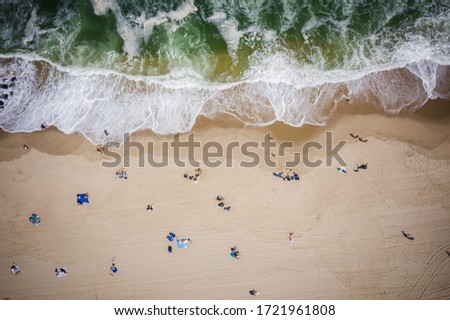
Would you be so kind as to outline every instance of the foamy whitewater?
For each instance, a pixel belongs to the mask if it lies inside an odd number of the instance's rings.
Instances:
[[[37,1],[3,0],[0,15],[0,75],[9,86],[11,77],[18,78],[14,87],[1,89],[4,105],[0,112],[0,127],[9,132],[30,132],[39,130],[42,124],[55,126],[66,134],[78,132],[94,143],[103,143],[110,140],[122,141],[124,133],[147,129],[161,135],[190,131],[199,116],[212,118],[228,114],[249,125],[264,126],[280,120],[295,127],[305,124],[325,125],[338,104],[348,100],[352,103],[378,108],[391,115],[415,111],[431,99],[450,99],[450,5],[445,1],[425,1],[289,0],[277,1],[241,0],[128,1],[122,0]]]

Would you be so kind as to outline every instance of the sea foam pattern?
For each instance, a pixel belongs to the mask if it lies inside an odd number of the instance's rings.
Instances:
[[[18,81],[0,114],[0,126],[10,132],[30,132],[40,129],[41,124],[54,125],[67,134],[78,132],[94,143],[103,143],[108,139],[122,141],[124,133],[148,128],[161,135],[190,131],[199,115],[212,118],[228,113],[248,125],[263,126],[279,120],[296,127],[304,124],[325,125],[337,105],[346,100],[379,108],[391,115],[417,110],[430,99],[440,98],[450,100],[450,7],[440,1],[395,2],[377,1],[367,4],[357,1],[201,1],[123,1],[117,0],[61,1],[53,6],[43,6],[31,1],[6,1],[0,22],[0,76],[16,76]],[[107,138],[104,133],[105,129],[111,134]]]

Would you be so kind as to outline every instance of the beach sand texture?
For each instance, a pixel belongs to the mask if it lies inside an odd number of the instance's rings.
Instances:
[[[139,167],[134,157],[126,180],[114,178],[116,169],[100,167],[102,157],[88,141],[78,135],[66,136],[53,129],[31,134],[0,134],[0,178],[2,182],[0,199],[0,299],[428,299],[450,299],[450,235],[450,117],[448,111],[432,112],[433,105],[412,116],[392,118],[376,114],[343,114],[326,127],[293,128],[278,124],[264,128],[243,128],[239,125],[211,124],[198,125],[194,131],[200,142],[260,141],[269,130],[276,141],[294,140],[296,145],[309,140],[324,141],[325,131],[332,131],[334,139],[348,141],[340,154],[348,164],[348,174],[337,173],[337,164],[315,168],[299,167],[300,181],[287,182],[272,176],[273,169],[263,165],[250,169],[237,166],[243,157],[235,152],[232,167],[204,168],[198,184],[182,178],[185,171],[193,172],[194,167],[178,168],[170,160],[167,168]],[[192,245],[186,249],[174,248],[173,255],[167,253],[167,232],[192,239]],[[75,199],[76,193],[90,192],[90,205],[77,206]],[[219,193],[232,208],[228,213],[218,207],[215,198]],[[66,278],[55,279],[54,268],[66,265],[69,274]],[[150,137],[162,141],[172,138],[158,138],[145,131],[134,136],[135,140],[145,141]],[[22,273],[15,278],[8,270],[13,261],[19,265]],[[27,219],[34,212],[40,215],[42,222],[34,227]],[[229,257],[230,247],[238,245],[241,256],[239,260]],[[349,137],[351,131],[369,139],[366,144]],[[119,272],[111,277],[109,269],[113,257]],[[368,162],[368,169],[353,173],[355,165]],[[402,236],[402,230],[416,238],[412,242]],[[252,298],[248,292],[256,288],[261,294]],[[288,243],[288,232],[294,232],[295,242]],[[325,156],[322,149],[314,154],[320,160]],[[155,209],[147,213],[146,206],[155,203]],[[30,146],[29,151],[21,148],[24,143]]]

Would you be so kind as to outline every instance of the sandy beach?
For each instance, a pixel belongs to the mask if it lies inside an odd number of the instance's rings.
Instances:
[[[338,163],[311,169],[301,165],[294,169],[300,173],[300,181],[284,181],[273,176],[274,169],[262,164],[254,168],[241,168],[238,163],[244,157],[237,152],[233,154],[233,167],[203,168],[198,184],[183,178],[184,172],[194,172],[194,167],[179,168],[170,160],[167,168],[138,167],[135,151],[130,168],[126,168],[128,179],[117,179],[115,173],[119,168],[105,168],[100,165],[103,157],[90,142],[78,135],[66,136],[53,128],[32,134],[0,133],[0,176],[3,188],[0,197],[0,298],[5,299],[428,299],[450,299],[450,226],[450,114],[447,101],[440,105],[430,104],[410,117],[389,117],[372,113],[344,112],[327,126],[294,128],[279,123],[269,127],[250,128],[224,121],[204,121],[194,129],[198,142],[217,141],[224,145],[232,141],[261,141],[269,131],[276,142],[293,141],[297,147],[308,141],[324,142],[326,131],[331,131],[334,139],[347,141],[340,154],[348,165],[347,175],[337,172]],[[185,249],[174,248],[173,254],[167,254],[168,232],[191,239],[193,243]],[[156,137],[147,131],[131,136],[136,141],[172,141],[172,137]],[[77,206],[75,195],[85,192],[90,194],[90,204]],[[232,210],[226,212],[217,206],[216,195],[222,195]],[[68,277],[55,279],[54,268],[67,266]],[[41,223],[34,227],[27,219],[33,212],[40,215]],[[240,252],[240,260],[230,258],[230,248],[237,245]],[[14,261],[20,268],[21,274],[14,277],[8,270]],[[118,268],[118,273],[111,277],[109,269],[113,258]],[[368,169],[354,172],[355,165],[368,162]],[[350,132],[369,139],[367,143],[352,138]],[[324,159],[325,153],[321,150],[313,154],[318,159]],[[251,289],[259,290],[260,295],[253,297],[248,294]],[[400,231],[411,234],[416,240],[407,240]],[[294,232],[294,242],[288,243],[288,232]],[[276,157],[280,170],[283,166],[283,158]],[[154,204],[154,211],[146,211],[147,204]]]

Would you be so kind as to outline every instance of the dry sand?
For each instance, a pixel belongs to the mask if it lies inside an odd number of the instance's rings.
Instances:
[[[337,164],[315,168],[299,167],[300,181],[286,182],[272,176],[273,169],[263,165],[250,169],[237,166],[242,157],[236,151],[233,158],[234,168],[204,168],[200,182],[195,184],[183,178],[183,174],[194,167],[177,168],[170,159],[168,168],[138,168],[134,159],[126,180],[114,178],[116,169],[100,167],[102,157],[88,141],[78,136],[66,136],[52,129],[34,134],[0,134],[0,176],[3,187],[0,196],[0,299],[250,299],[248,291],[254,288],[262,293],[256,299],[450,299],[450,259],[445,252],[450,249],[450,116],[446,110],[431,106],[412,117],[392,118],[375,114],[343,115],[324,128],[306,126],[298,129],[279,124],[266,128],[244,128],[229,123],[203,124],[195,129],[197,140],[204,142],[214,140],[222,142],[260,140],[270,130],[276,141],[294,140],[297,147],[310,140],[324,141],[325,131],[332,131],[335,139],[348,140],[341,153],[348,166],[348,174],[337,173]],[[194,241],[188,249],[174,249],[174,254],[168,255],[166,235],[170,231]],[[77,206],[74,195],[81,192],[90,192],[90,205]],[[219,193],[233,209],[227,213],[218,207],[215,198]],[[69,277],[55,279],[54,268],[66,265]],[[34,227],[27,219],[33,211],[41,215],[41,224]],[[238,245],[242,257],[237,261],[229,256],[230,247]],[[12,262],[17,262],[22,272],[16,278],[8,272]],[[115,276],[109,276],[109,264],[114,257],[119,271]],[[351,131],[369,139],[366,144],[349,137]],[[351,169],[366,161],[369,169],[356,173]],[[148,133],[139,133],[133,139],[144,141],[152,136]],[[414,242],[402,237],[402,230],[415,237]],[[288,243],[288,232],[295,232],[295,242]],[[155,211],[147,213],[146,205],[155,203]],[[325,156],[322,150],[314,154],[321,160]],[[30,150],[21,149],[23,143],[30,145]]]

